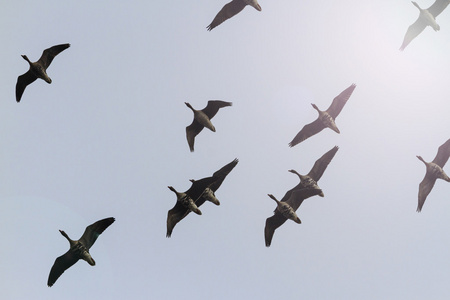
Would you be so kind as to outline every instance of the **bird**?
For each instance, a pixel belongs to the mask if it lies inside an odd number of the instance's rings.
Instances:
[[[70,249],[64,254],[56,259],[50,271],[47,284],[50,288],[56,281],[64,272],[66,270],[76,263],[79,259],[83,259],[92,266],[94,266],[95,262],[89,252],[89,250],[95,242],[99,235],[115,221],[115,218],[109,217],[98,221],[86,227],[85,231],[79,240],[71,240],[65,232],[61,230],[58,231],[70,242]]]
[[[419,185],[418,200],[418,206],[416,211],[421,212],[423,206],[426,199],[428,195],[431,191],[435,183],[438,178],[450,182],[450,178],[443,170],[444,166],[448,160],[450,155],[450,138],[442,145],[439,148],[436,156],[432,162],[427,162],[420,156],[415,156],[425,164],[426,168],[426,173],[423,179]]]
[[[269,198],[270,197],[277,202],[277,207],[274,211],[274,215],[266,219],[264,231],[265,241],[266,247],[270,247],[273,236],[276,229],[285,223],[287,219],[293,219],[296,223],[301,224],[301,221],[296,214],[296,211],[304,200],[310,197],[320,194],[322,190],[314,188],[294,188],[286,193],[286,194],[281,201],[279,201],[269,194]]]
[[[237,164],[239,160],[235,158],[234,160],[215,172],[211,177],[207,177],[199,180],[195,180],[191,179],[192,185],[184,194],[191,200],[197,209],[205,202],[208,200],[219,206],[220,203],[215,196],[214,193],[221,185],[225,178],[233,169]],[[168,211],[167,222],[167,228],[166,237],[171,237],[172,232],[176,224],[179,222],[191,212],[191,209],[185,205],[181,201],[177,201],[174,207]],[[213,198],[210,197],[212,192]]]
[[[240,12],[245,8],[245,6],[249,5],[255,8],[256,10],[261,11],[262,9],[257,0],[233,0],[225,5],[218,13],[213,20],[210,25],[207,26],[207,30],[210,31],[214,28],[222,23],[228,19],[234,16]]]
[[[292,169],[288,171],[297,175],[300,179],[300,184],[295,188],[309,188],[320,189],[317,183],[322,176],[327,167],[335,155],[339,148],[337,145],[323,155],[315,162],[313,167],[307,175],[301,175],[296,171]],[[318,196],[324,197],[323,191]]]
[[[44,50],[39,60],[35,62],[31,62],[26,55],[22,55],[23,59],[25,59],[29,64],[29,70],[24,74],[19,76],[16,85],[16,101],[19,103],[26,87],[30,84],[34,82],[38,77],[50,84],[52,81],[48,75],[47,76],[46,70],[50,65],[55,56],[71,46],[67,43],[53,46]]]
[[[313,167],[307,175],[302,175],[292,169],[288,171],[299,176],[301,182],[293,188],[287,191],[280,202],[286,202],[291,206],[294,211],[296,211],[304,200],[310,197],[317,195],[324,197],[323,191],[320,188],[317,183],[322,176],[327,167],[335,155],[339,148],[336,146],[323,155],[315,162]],[[273,216],[266,219],[265,236],[266,247],[270,246],[273,236],[275,230],[283,224],[287,219],[275,210]]]
[[[201,110],[196,110],[187,102],[185,102],[186,106],[192,110],[194,114],[194,118],[191,124],[186,127],[186,136],[191,153],[194,151],[194,145],[195,137],[203,130],[204,126],[214,132],[216,131],[214,126],[212,125],[211,120],[216,114],[220,108],[231,106],[233,102],[229,102],[218,100],[210,100],[205,108]]]
[[[327,127],[340,134],[340,132],[335,123],[335,120],[352,94],[356,86],[357,85],[353,84],[347,88],[336,97],[334,98],[332,103],[329,108],[325,111],[320,111],[315,104],[311,104],[313,108],[317,110],[319,114],[318,118],[314,121],[304,126],[297,134],[289,144],[290,148],[296,145],[310,137],[318,133]]]
[[[415,22],[411,25],[409,27],[406,33],[402,44],[399,50],[403,51],[410,42],[415,38],[428,26],[432,27],[436,31],[440,31],[440,26],[436,22],[435,18],[447,7],[450,2],[450,0],[437,0],[427,9],[423,9],[415,2],[411,0],[412,4],[418,8],[420,12],[419,16]]]

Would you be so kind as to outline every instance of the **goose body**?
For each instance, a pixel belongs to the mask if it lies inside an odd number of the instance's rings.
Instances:
[[[320,132],[325,128],[329,128],[337,133],[341,133],[336,125],[335,120],[350,97],[357,85],[353,84],[352,85],[339,94],[338,96],[334,98],[332,103],[329,108],[325,111],[321,111],[315,104],[311,104],[315,110],[317,110],[319,115],[317,119],[313,122],[306,125],[301,129],[289,144],[290,148],[300,143],[310,137]]]
[[[194,200],[185,192],[177,192],[172,186],[168,186],[168,188],[176,194],[177,198],[177,203],[181,203],[181,205],[199,215],[203,214],[201,212],[195,204]]]
[[[230,106],[232,105],[232,103],[219,100],[210,100],[205,108],[201,110],[197,110],[192,107],[188,102],[185,102],[186,106],[192,110],[194,114],[194,118],[191,124],[186,127],[186,136],[191,153],[194,151],[194,147],[195,137],[203,130],[204,126],[214,132],[215,132],[215,128],[211,122],[211,120],[217,113],[220,108]]]
[[[215,193],[226,177],[238,163],[238,159],[235,159],[214,173],[211,177],[207,177],[199,180],[195,180],[191,179],[192,185],[185,193],[187,195],[192,199],[197,208],[204,204],[207,200],[217,205],[220,205],[220,201],[216,198]],[[167,230],[166,237],[171,237],[172,232],[176,224],[179,222],[189,214],[191,210],[177,201],[174,207],[168,211],[167,222]]]
[[[416,157],[425,164],[426,168],[426,172],[425,176],[419,186],[418,199],[418,203],[417,212],[420,212],[428,195],[431,191],[437,179],[442,179],[450,183],[450,177],[444,172],[443,168],[449,158],[450,154],[450,139],[443,144],[439,147],[438,152],[436,156],[432,162],[427,162],[420,156]]]
[[[21,55],[29,64],[29,70],[18,78],[16,85],[16,101],[19,103],[26,87],[37,79],[39,78],[45,81],[50,84],[52,81],[48,75],[47,76],[46,70],[50,65],[55,56],[64,50],[71,46],[69,44],[61,44],[49,48],[44,50],[39,60],[35,62],[31,62],[26,55]]]
[[[70,249],[63,255],[56,259],[51,269],[48,279],[47,285],[51,287],[62,274],[66,270],[74,264],[80,259],[84,260],[94,267],[95,262],[89,252],[89,250],[95,242],[99,235],[116,220],[112,217],[100,220],[86,227],[85,231],[79,240],[71,240],[65,232],[61,230],[58,231],[69,241]]]
[[[277,203],[277,207],[276,210],[278,210],[284,218],[292,220],[297,223],[300,224],[301,224],[301,220],[300,219],[297,215],[294,209],[286,202],[282,202],[277,200],[272,194],[269,194],[267,195]]]
[[[437,0],[427,9],[422,9],[416,2],[412,1],[412,4],[417,7],[420,12],[418,19],[411,25],[409,27],[406,33],[402,44],[399,50],[403,51],[410,42],[415,38],[428,26],[432,27],[434,31],[439,31],[440,27],[437,23],[435,18],[447,7],[450,2],[450,0]]]
[[[262,9],[257,0],[232,0],[232,1],[225,5],[214,18],[210,25],[207,26],[207,30],[210,31],[214,28],[230,18],[234,16],[240,12],[248,5],[249,5],[255,8],[256,10],[261,11]]]
[[[308,198],[319,194],[322,192],[320,189],[306,188],[302,188],[297,186],[287,192],[281,201],[276,200],[277,202],[277,207],[274,211],[274,215],[266,219],[264,231],[265,241],[266,247],[269,247],[271,244],[275,230],[285,223],[289,219],[293,220],[298,224],[302,223],[295,212],[300,206],[303,201]]]

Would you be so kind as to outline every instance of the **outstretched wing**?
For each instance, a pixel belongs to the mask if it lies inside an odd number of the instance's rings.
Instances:
[[[296,145],[310,137],[318,133],[324,129],[325,127],[318,117],[316,120],[311,123],[304,126],[297,134],[289,144],[289,147],[292,147]]]
[[[323,155],[322,157],[317,160],[316,161],[313,167],[308,174],[308,176],[309,176],[317,182],[322,176],[328,165],[331,161],[335,155],[339,148],[337,145]]]
[[[270,247],[271,243],[275,230],[279,227],[286,222],[287,219],[277,210],[276,210],[274,215],[273,216],[266,219],[265,228],[264,230],[265,240],[266,247]]]
[[[115,221],[114,217],[110,217],[98,221],[86,227],[86,228],[82,236],[79,240],[87,249],[90,249],[95,242],[99,235]]]
[[[334,98],[332,103],[328,109],[327,110],[330,116],[334,119],[338,116],[344,106],[352,94],[357,85],[353,84],[352,85],[343,91],[336,97]]]
[[[436,18],[449,4],[450,2],[449,0],[436,0],[427,10]]]
[[[432,176],[431,174],[427,172],[424,178],[420,184],[419,183],[418,202],[418,206],[416,211],[419,212],[421,211],[425,201],[428,195],[431,191],[436,181],[436,176]]]
[[[215,181],[208,187],[215,192],[221,185],[224,180],[228,174],[232,171],[239,161],[237,158],[231,162],[226,165],[217,171],[213,174],[213,178],[215,178]]]
[[[57,258],[54,263],[49,274],[49,275],[47,284],[50,288],[56,281],[64,272],[66,270],[73,265],[79,260],[78,256],[74,255],[72,251],[69,249],[65,254]]]
[[[194,151],[194,147],[195,137],[203,130],[204,126],[202,125],[194,119],[190,125],[186,127],[186,136],[190,150],[192,153]]]
[[[39,63],[46,69],[48,68],[55,56],[59,54],[61,52],[71,46],[69,45],[71,44],[59,44],[61,45],[56,45],[47,49],[44,50],[38,62]]]
[[[19,76],[16,85],[16,101],[19,103],[26,87],[37,79],[37,78],[30,70],[23,74],[24,75]]]
[[[438,152],[436,156],[432,162],[436,164],[439,165],[442,169],[448,160],[450,155],[450,139],[444,143],[444,144],[439,147]]]
[[[167,222],[167,228],[166,237],[171,237],[172,232],[176,224],[179,222],[186,216],[190,213],[190,210],[182,205],[181,202],[178,201],[172,209],[168,211]]]
[[[404,37],[403,43],[402,44],[400,48],[402,52],[410,42],[416,37],[425,29],[427,25],[424,19],[419,17],[412,25],[410,25]]]
[[[211,24],[207,26],[207,30],[210,31],[214,28],[243,10],[247,4],[244,1],[240,0],[233,0],[224,6],[215,17],[211,23]]]
[[[215,116],[219,109],[224,107],[231,106],[232,106],[232,102],[228,102],[219,100],[209,100],[207,105],[202,111],[207,115],[209,119],[211,119]]]

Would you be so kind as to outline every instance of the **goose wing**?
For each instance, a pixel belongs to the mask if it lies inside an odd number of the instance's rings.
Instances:
[[[271,243],[275,230],[279,227],[286,222],[287,219],[277,210],[276,210],[274,215],[266,219],[265,227],[264,231],[266,248],[267,246],[268,248],[271,244]]]
[[[76,255],[69,249],[65,254],[57,258],[54,263],[50,271],[47,284],[50,288],[56,281],[64,272],[66,270],[76,263],[79,259],[80,258]]]
[[[95,242],[99,235],[115,221],[114,217],[110,217],[98,221],[86,227],[86,228],[82,236],[79,240],[87,249],[90,249]]]
[[[327,111],[330,115],[334,119],[338,116],[344,106],[352,94],[357,85],[353,84],[347,88],[343,91],[336,97],[334,98],[332,103],[328,109],[327,110]]]
[[[209,119],[211,119],[215,116],[219,109],[224,107],[231,106],[232,106],[232,102],[228,102],[219,100],[210,100],[207,105],[202,111],[207,115]]]
[[[195,137],[203,130],[204,126],[202,125],[194,119],[190,125],[186,127],[186,136],[190,150],[192,153],[194,151],[194,147]]]
[[[189,214],[190,210],[185,207],[178,201],[172,209],[168,211],[167,222],[167,228],[166,237],[171,237],[172,232],[176,224],[182,220],[183,218]]]
[[[318,117],[315,121],[304,126],[297,134],[289,144],[289,147],[292,147],[296,145],[310,137],[318,133],[324,129],[325,127]]]
[[[215,181],[209,186],[211,190],[216,191],[221,185],[224,180],[228,174],[232,171],[239,161],[237,158],[231,162],[226,165],[217,171],[213,174],[213,178],[215,178]]]
[[[420,212],[428,195],[431,191],[435,183],[437,178],[430,173],[427,172],[424,178],[420,184],[419,183],[418,202],[417,212]]]
[[[450,2],[449,0],[436,0],[427,10],[436,18],[449,4]]]
[[[296,212],[298,208],[299,208],[303,201],[308,198],[314,196],[319,195],[322,191],[321,189],[303,188],[301,189],[297,189],[293,190],[290,196],[286,201],[286,203],[290,205]]]
[[[224,6],[215,17],[211,23],[211,24],[207,26],[207,30],[210,31],[214,28],[243,10],[247,4],[242,0],[233,0]]]
[[[425,21],[421,18],[420,17],[411,25],[410,25],[404,37],[403,43],[402,44],[400,48],[402,52],[410,42],[416,37],[425,29],[427,25]]]
[[[71,44],[59,44],[61,45],[56,45],[47,49],[44,50],[38,62],[40,64],[46,69],[48,68],[55,56],[59,54],[61,52],[71,46],[69,45]]]
[[[432,162],[436,164],[439,165],[442,169],[448,160],[450,155],[450,139],[444,143],[444,144],[439,147],[438,152],[436,156]]]
[[[30,70],[23,74],[24,75],[19,76],[16,85],[16,101],[19,103],[26,87],[37,79],[37,78]]]
[[[335,146],[316,161],[313,167],[308,174],[308,176],[309,176],[317,182],[322,176],[327,167],[335,155],[339,148],[338,146]]]

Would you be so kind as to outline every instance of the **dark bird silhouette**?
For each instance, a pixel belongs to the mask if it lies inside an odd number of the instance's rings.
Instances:
[[[318,133],[327,127],[340,134],[340,132],[335,123],[335,120],[348,100],[352,94],[356,86],[357,85],[353,84],[352,85],[339,94],[333,101],[329,108],[325,111],[320,111],[315,104],[312,104],[313,108],[317,110],[319,114],[318,118],[313,122],[304,126],[301,130],[293,139],[289,144],[290,148],[298,144],[308,138]]]
[[[79,240],[71,240],[65,232],[61,230],[58,231],[70,242],[70,249],[63,255],[56,259],[51,269],[47,284],[50,288],[64,272],[66,270],[76,263],[80,259],[82,259],[89,263],[91,266],[95,266],[95,260],[90,256],[89,250],[95,242],[99,235],[115,221],[114,217],[110,217],[98,221],[86,227],[85,231]]]
[[[232,105],[232,102],[227,102],[219,100],[210,100],[205,108],[201,110],[196,110],[187,102],[184,103],[192,110],[194,114],[194,118],[191,124],[186,127],[186,136],[191,152],[195,151],[194,150],[194,145],[195,137],[203,130],[204,126],[214,132],[215,132],[215,127],[212,125],[211,120],[216,114],[220,108],[230,106]]]
[[[38,77],[50,84],[52,81],[48,75],[47,76],[46,70],[50,65],[55,56],[64,50],[71,46],[69,44],[61,44],[49,48],[44,50],[39,60],[35,62],[31,62],[26,55],[21,55],[29,64],[29,70],[18,78],[16,85],[16,101],[19,103],[26,87],[30,84],[34,82]]]
[[[317,183],[322,176],[327,167],[335,155],[339,148],[335,146],[316,161],[310,172],[306,175],[302,175],[294,170],[289,170],[289,172],[298,175],[300,179],[300,183],[293,188],[288,190],[280,202],[287,202],[294,211],[297,211],[303,200],[316,195],[323,197],[324,195]],[[267,218],[264,233],[265,231],[265,238],[266,246],[269,247],[271,243],[275,230],[283,224],[288,219],[280,212],[276,210],[274,212],[274,216]]]
[[[211,24],[207,26],[207,30],[210,31],[214,28],[222,23],[228,19],[234,16],[240,12],[245,8],[245,6],[249,5],[253,7],[257,10],[260,11],[262,10],[260,5],[258,4],[257,0],[233,0],[224,6],[215,17]]]
[[[269,198],[270,197],[277,202],[277,207],[274,211],[274,215],[266,219],[265,228],[264,230],[266,247],[270,247],[275,230],[286,222],[286,220],[291,219],[295,221],[296,223],[301,224],[301,222],[295,212],[299,207],[304,200],[308,198],[313,196],[318,195],[322,192],[320,189],[311,188],[295,189],[295,188],[287,192],[284,198],[280,201],[279,201],[269,194]],[[290,195],[287,198],[286,195]]]
[[[439,147],[438,152],[436,156],[432,162],[427,162],[420,156],[416,157],[425,164],[426,168],[426,172],[425,176],[419,186],[418,199],[418,203],[417,212],[420,212],[428,195],[431,191],[435,183],[438,178],[442,179],[450,183],[450,178],[442,169],[448,160],[450,155],[450,139],[443,144]]]
[[[175,225],[188,215],[193,210],[185,203],[187,201],[196,207],[198,211],[200,206],[207,201],[210,201],[218,205],[220,204],[215,195],[215,191],[219,188],[226,177],[238,163],[238,159],[234,159],[234,160],[215,172],[211,177],[207,177],[199,180],[191,180],[192,184],[190,188],[186,192],[177,194],[177,202],[173,208],[168,211],[167,224],[167,230],[166,237],[171,237],[172,232]],[[181,196],[189,199],[182,200],[182,198],[178,198],[178,194],[184,194]]]
[[[450,2],[449,0],[437,0],[427,9],[422,9],[416,2],[412,1],[412,4],[418,8],[420,12],[418,19],[411,25],[409,27],[404,37],[403,43],[400,48],[400,51],[403,51],[410,42],[415,38],[428,26],[432,27],[436,31],[440,31],[440,26],[436,22],[435,18],[447,7]]]

